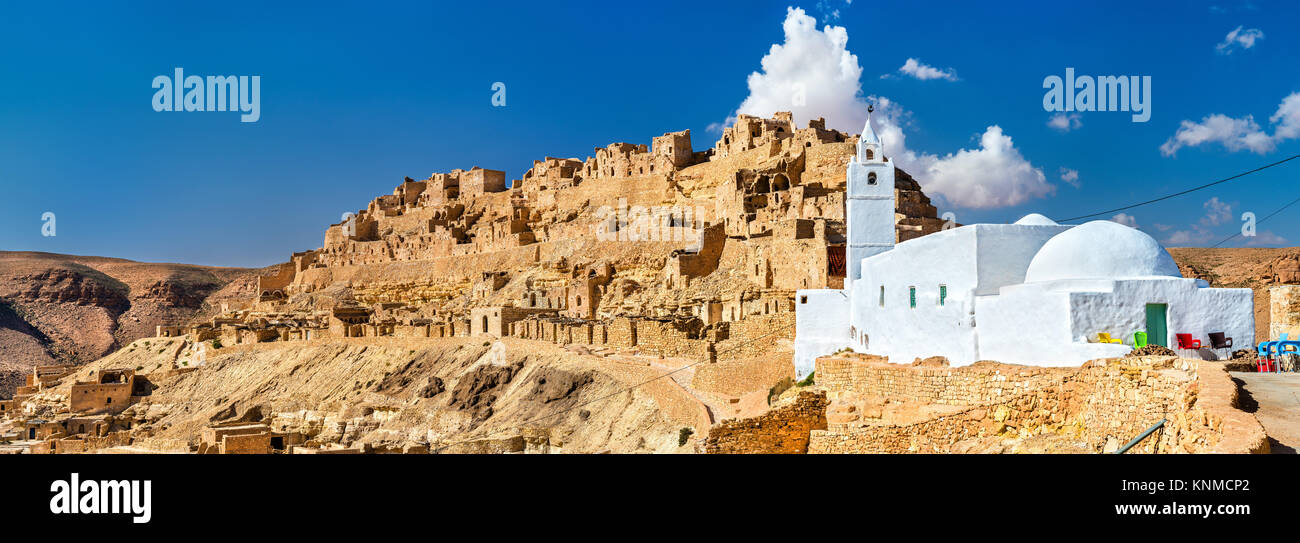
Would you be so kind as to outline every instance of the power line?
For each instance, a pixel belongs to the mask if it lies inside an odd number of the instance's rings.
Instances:
[[[1300,197],[1298,197],[1263,218],[1255,222],[1256,227],[1282,211],[1295,204],[1300,202]],[[1211,247],[1216,248],[1229,241],[1241,235],[1241,232],[1239,231],[1221,241],[1213,246]]]
[[[1244,172],[1225,178],[1165,196],[1117,208],[1060,220],[1062,223],[1104,215],[1134,208],[1165,200],[1197,191],[1245,176],[1276,166],[1300,157],[1300,153],[1281,160]]]

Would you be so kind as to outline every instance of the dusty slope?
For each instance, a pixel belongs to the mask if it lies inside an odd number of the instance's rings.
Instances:
[[[1268,287],[1275,285],[1300,283],[1300,247],[1283,248],[1169,248],[1170,252],[1185,277],[1193,277],[1208,280],[1213,287],[1240,287],[1253,289],[1255,297],[1256,342],[1265,340],[1269,330],[1269,308]]]
[[[181,340],[141,340],[80,370],[75,377],[83,380],[95,368],[138,368],[153,381],[153,394],[126,413],[140,419],[139,431],[154,433],[154,439],[197,442],[199,432],[213,422],[235,419],[256,411],[278,431],[302,432],[318,443],[352,445],[359,443],[391,444],[426,443],[438,446],[480,439],[518,436],[521,428],[550,432],[552,442],[567,452],[690,452],[693,445],[678,446],[679,430],[689,426],[697,437],[706,433],[710,421],[703,405],[669,378],[634,387],[663,373],[650,365],[576,353],[547,343],[507,339],[497,347],[478,338],[421,339],[369,338],[312,342],[270,343],[232,347],[210,352],[203,368],[167,378],[159,371],[192,359],[191,345]],[[72,378],[39,399],[52,407],[64,403]]]
[[[152,336],[156,325],[184,321],[208,311],[218,300],[252,292],[257,270],[170,264],[141,263],[120,259],[63,255],[33,252],[0,252],[0,358],[5,364],[0,370],[0,396],[8,396],[14,372],[25,371],[33,365],[56,361],[83,362],[96,359],[138,338]]]

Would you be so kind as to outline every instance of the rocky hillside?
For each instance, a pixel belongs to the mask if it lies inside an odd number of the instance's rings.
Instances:
[[[1214,287],[1236,287],[1253,289],[1255,297],[1256,342],[1265,340],[1269,330],[1269,308],[1268,287],[1282,284],[1300,284],[1300,247],[1283,248],[1170,248],[1170,252],[1185,277],[1192,277],[1206,280]]]
[[[630,358],[599,356],[548,344],[510,339],[489,343],[480,338],[405,339],[401,338],[358,338],[311,342],[265,343],[206,350],[205,363],[198,367],[196,345],[184,339],[141,339],[98,361],[88,364],[61,385],[32,397],[38,416],[53,417],[65,408],[71,383],[101,368],[132,368],[149,380],[150,394],[116,418],[129,423],[138,448],[181,443],[198,444],[203,428],[223,422],[265,422],[278,432],[299,435],[312,446],[395,447],[418,443],[443,452],[483,452],[509,446],[526,434],[531,444],[555,452],[692,452],[696,439],[682,439],[684,427],[696,438],[705,434],[711,422],[707,407],[670,379],[652,380],[664,370]]]
[[[136,339],[153,335],[158,324],[181,322],[219,310],[220,300],[248,297],[255,289],[255,276],[263,270],[133,262],[125,259],[74,256],[33,252],[0,252],[0,397],[12,393],[14,384],[33,365],[60,362],[84,362],[95,360]]]

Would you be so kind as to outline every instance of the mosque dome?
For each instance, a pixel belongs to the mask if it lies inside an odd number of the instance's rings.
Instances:
[[[1039,225],[1054,226],[1059,224],[1043,215],[1036,213],[1032,213],[1023,217],[1014,223],[1018,225]]]
[[[1110,221],[1098,220],[1074,227],[1052,237],[1041,247],[1032,260],[1026,272],[1025,282],[1049,281],[1062,279],[1133,278],[1162,276],[1171,277],[1182,277],[1173,259],[1155,239],[1139,230]]]

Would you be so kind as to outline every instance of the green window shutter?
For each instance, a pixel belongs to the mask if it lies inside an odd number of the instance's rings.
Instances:
[[[947,290],[946,289],[946,285],[939,285],[939,305],[944,305],[945,303]]]
[[[912,285],[909,289],[910,307],[915,309],[916,305],[916,288]]]

